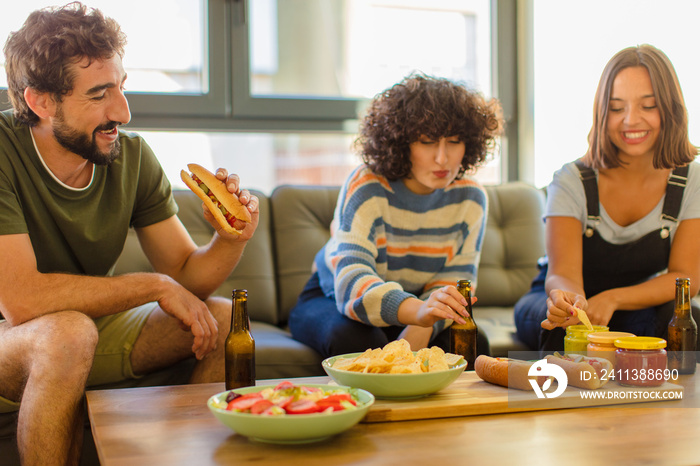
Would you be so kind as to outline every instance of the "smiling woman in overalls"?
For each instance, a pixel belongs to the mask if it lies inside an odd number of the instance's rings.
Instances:
[[[590,148],[582,158],[562,166],[547,189],[546,226],[546,260],[541,263],[540,275],[533,281],[532,288],[515,306],[515,319],[519,338],[532,349],[563,350],[565,326],[579,323],[574,306],[586,310],[593,325],[608,325],[610,330],[630,332],[639,335],[665,337],[668,323],[673,314],[676,277],[690,277],[692,297],[700,290],[700,165],[694,161],[699,150],[689,142],[687,113],[679,82],[671,62],[663,52],[647,44],[621,50],[607,64],[600,79],[594,103],[594,122],[588,138]],[[698,323],[698,308],[692,311]]]

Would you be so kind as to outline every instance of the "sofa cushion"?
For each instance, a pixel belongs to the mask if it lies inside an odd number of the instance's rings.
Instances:
[[[324,375],[325,373],[321,365],[322,359],[315,351],[303,344],[293,339],[288,332],[278,327],[267,323],[251,321],[251,332],[255,340],[256,348],[256,376],[257,380],[267,379]]]
[[[260,209],[259,224],[253,237],[247,244],[243,255],[235,270],[214,294],[230,298],[233,289],[249,289],[248,311],[251,319],[272,324],[278,324],[277,304],[270,224],[270,208],[269,199],[260,192],[250,191],[260,199]],[[201,206],[202,202],[195,194],[188,190],[174,190],[173,194],[179,206],[178,216],[198,246],[210,242],[214,229],[204,218]],[[139,244],[135,231],[131,229],[124,248],[115,268],[115,274],[140,271],[153,271]]]
[[[280,316],[280,320],[286,321],[292,308],[310,276],[313,260],[316,254],[330,237],[330,226],[340,188],[321,186],[294,186],[285,185],[276,188],[270,196],[272,212],[272,227],[274,231],[275,250]]]
[[[478,275],[477,307],[500,306],[512,306],[529,288],[531,280],[536,274],[536,260],[544,254],[544,225],[541,219],[544,209],[544,193],[531,185],[520,182],[512,182],[500,185],[486,186],[489,202],[488,218]],[[271,195],[279,297],[282,319],[286,319],[310,275],[313,257],[329,238],[329,227],[339,191],[339,187],[301,186],[280,186]]]
[[[489,214],[478,273],[476,294],[478,300],[474,314],[478,314],[478,308],[492,306],[513,307],[517,300],[528,291],[532,280],[537,273],[536,260],[544,254],[544,224],[542,217],[544,210],[544,193],[531,185],[521,182],[512,182],[495,186],[486,186],[489,202]]]
[[[492,355],[507,356],[508,351],[526,349],[516,338],[513,317],[513,305],[528,289],[537,271],[536,266],[537,260],[544,252],[544,226],[541,219],[544,207],[544,193],[527,183],[513,182],[495,186],[486,186],[489,202],[488,220],[478,275],[477,302],[474,311],[477,322],[488,337]],[[330,237],[329,228],[339,192],[339,187],[303,186],[286,185],[273,190],[271,197],[279,303],[282,321],[286,319],[310,275],[314,256]]]
[[[529,348],[517,338],[512,306],[507,307],[481,307],[473,309],[474,318],[479,328],[487,337],[489,343],[490,355],[494,357],[508,357],[510,351],[529,351]]]

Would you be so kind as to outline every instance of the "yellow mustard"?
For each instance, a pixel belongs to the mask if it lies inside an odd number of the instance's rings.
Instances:
[[[594,325],[592,331],[588,329],[585,325],[572,325],[567,327],[566,328],[566,335],[564,339],[564,349],[566,354],[577,353],[575,354],[587,355],[587,348],[588,344],[587,335],[593,332],[606,332],[610,329],[606,326],[600,326]]]

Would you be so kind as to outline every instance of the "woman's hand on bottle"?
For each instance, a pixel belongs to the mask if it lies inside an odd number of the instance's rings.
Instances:
[[[584,310],[588,309],[588,303],[582,295],[573,292],[557,289],[553,289],[549,294],[547,301],[547,319],[541,322],[541,327],[547,330],[551,330],[557,327],[564,327],[579,322],[577,315],[576,308]]]
[[[469,314],[466,308],[467,303],[465,298],[458,292],[456,287],[449,285],[433,291],[427,299],[423,301],[416,314],[416,319],[419,325],[427,327],[432,326],[435,322],[446,319],[450,319],[458,323],[465,323],[464,316],[468,316]],[[472,304],[476,302],[476,298],[472,297]]]

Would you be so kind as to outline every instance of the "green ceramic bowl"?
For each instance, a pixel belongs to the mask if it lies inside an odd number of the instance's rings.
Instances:
[[[341,389],[353,393],[358,400],[357,409],[338,411],[331,413],[323,413],[271,416],[267,416],[227,411],[216,406],[225,402],[228,391],[217,394],[211,397],[207,403],[210,410],[219,421],[239,434],[261,442],[286,444],[305,443],[320,441],[347,430],[362,420],[375,400],[372,394],[364,390],[347,387],[339,387],[335,385],[311,384],[303,384],[304,386],[315,387],[327,390],[334,390]],[[274,388],[274,385],[268,385],[243,388],[232,390],[236,393],[244,394],[260,391],[266,388]]]
[[[426,396],[445,388],[455,381],[466,368],[466,361],[462,358],[457,365],[446,371],[429,372],[418,374],[386,374],[364,373],[341,370],[332,367],[335,360],[341,358],[353,358],[363,353],[351,353],[325,359],[322,363],[322,367],[332,379],[341,385],[363,389],[371,393],[376,397],[385,399],[400,398],[414,398]]]

